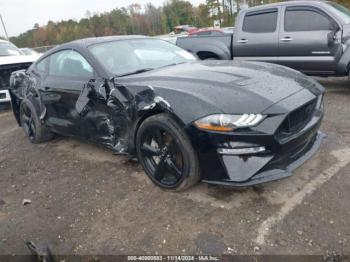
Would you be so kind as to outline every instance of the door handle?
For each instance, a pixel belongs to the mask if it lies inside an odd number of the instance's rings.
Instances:
[[[280,39],[280,41],[287,42],[289,42],[293,40],[294,39],[288,36],[285,37]]]
[[[240,39],[236,42],[244,44],[248,42],[248,40],[246,39]]]

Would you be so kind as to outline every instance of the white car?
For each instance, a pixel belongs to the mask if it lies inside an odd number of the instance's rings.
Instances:
[[[30,56],[32,55],[41,56],[42,54],[43,53],[39,53],[33,49],[29,48],[20,48],[20,49],[24,54]]]
[[[23,69],[27,69],[33,62],[37,60],[40,56],[36,55],[25,55],[22,51],[9,41],[0,40],[0,106],[6,103],[10,103],[11,99],[8,91],[9,85],[9,80],[12,72]]]

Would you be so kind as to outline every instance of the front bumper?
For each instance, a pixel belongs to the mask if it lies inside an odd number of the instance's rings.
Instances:
[[[233,186],[236,187],[254,185],[284,178],[292,175],[292,171],[301,165],[315,154],[320,146],[325,135],[318,131],[323,118],[323,107],[321,103],[315,110],[310,118],[305,118],[308,122],[303,126],[286,136],[280,132],[284,126],[285,121],[292,113],[284,115],[276,115],[268,118],[254,130],[249,130],[227,134],[199,131],[194,128],[190,130],[190,135],[192,142],[198,153],[198,157],[201,170],[202,181],[213,184]],[[242,155],[238,152],[247,152]],[[306,105],[302,101],[303,104],[302,109]]]
[[[250,179],[246,181],[240,182],[236,182],[229,179],[217,180],[208,180],[204,179],[203,182],[214,184],[229,186],[240,187],[251,186],[263,183],[281,179],[286,178],[292,175],[292,171],[300,166],[314,155],[318,150],[325,136],[322,132],[317,132],[315,136],[311,138],[306,143],[302,149],[292,158],[287,154],[285,157],[280,158],[279,164],[283,165],[283,162],[289,164],[286,164],[285,168],[277,168],[278,164],[275,168],[269,169],[270,166],[275,165],[274,161],[270,164],[260,172],[259,172]],[[226,169],[231,168],[230,160],[228,160],[223,162]]]
[[[10,103],[11,100],[10,95],[8,90],[0,90],[0,104],[5,103]]]

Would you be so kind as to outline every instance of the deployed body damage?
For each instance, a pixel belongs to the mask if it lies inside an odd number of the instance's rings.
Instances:
[[[114,79],[101,79],[91,79],[84,85],[75,106],[71,113],[80,124],[82,129],[85,129],[87,137],[91,140],[102,144],[111,149],[117,154],[133,154],[135,149],[134,140],[134,136],[141,120],[148,116],[161,112],[173,113],[170,105],[163,97],[156,96],[152,86],[133,86],[130,89],[123,85],[118,84]],[[20,106],[23,101],[28,100],[34,105],[42,123],[51,126],[46,117],[47,110],[41,96],[40,91],[37,87],[37,79],[25,73],[25,69],[14,73],[11,78],[11,86],[10,93],[12,98],[13,108],[17,122],[21,126],[20,117]],[[105,110],[100,108],[106,106]]]
[[[244,186],[280,179],[291,175],[291,171],[313,155],[320,146],[323,135],[318,131],[323,117],[323,100],[324,88],[314,80],[296,71],[274,64],[237,61],[196,61],[186,58],[193,56],[175,46],[157,39],[131,36],[83,39],[62,45],[48,52],[27,70],[14,73],[11,78],[11,93],[14,113],[20,125],[22,124],[31,142],[38,143],[49,140],[54,133],[77,137],[103,145],[120,154],[136,155],[150,179],[164,188],[176,188],[184,181],[184,186],[192,185],[199,179],[209,183]],[[254,124],[249,122],[258,119]]]
[[[78,136],[106,146],[118,154],[135,155],[135,136],[142,121],[148,117],[163,112],[167,112],[176,119],[178,124],[186,130],[193,146],[196,150],[201,168],[201,177],[204,182],[237,186],[247,186],[290,176],[292,171],[313,155],[319,147],[323,137],[318,131],[323,115],[322,99],[324,90],[318,83],[294,71],[275,65],[259,63],[229,62],[219,62],[212,61],[174,67],[151,72],[146,74],[117,78],[100,78],[87,80],[74,100],[74,106],[64,108],[68,110],[60,119],[53,118],[54,112],[48,112],[51,103],[60,99],[60,95],[42,93],[38,80],[22,70],[12,75],[11,92],[15,115],[19,122],[19,110],[21,101],[28,99],[34,104],[42,122],[56,133],[71,136]],[[242,113],[249,110],[254,104],[255,112],[261,112],[269,116],[259,126],[253,127],[246,134],[246,129],[228,133],[202,131],[193,126],[193,121],[213,112],[235,112]],[[283,126],[291,112],[298,112],[305,107],[308,117],[302,115],[303,128],[285,136]],[[266,148],[264,152],[240,155],[220,153],[221,149],[254,148],[262,146]],[[271,80],[268,86],[256,85],[258,79],[262,80],[266,72]],[[221,98],[230,96],[236,97],[235,103]],[[57,126],[66,126],[65,130],[57,129]],[[268,99],[264,96],[268,92]],[[234,68],[235,72],[230,72]]]

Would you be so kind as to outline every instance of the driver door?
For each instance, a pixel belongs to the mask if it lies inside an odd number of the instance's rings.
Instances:
[[[56,52],[49,57],[49,63],[48,74],[42,83],[40,90],[43,103],[45,104],[46,110],[46,122],[55,132],[66,135],[85,137],[86,131],[81,127],[85,119],[80,116],[76,109],[76,103],[84,86],[88,83],[89,79],[96,78],[93,68],[83,56],[75,50],[68,49]]]

